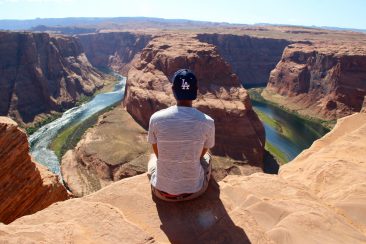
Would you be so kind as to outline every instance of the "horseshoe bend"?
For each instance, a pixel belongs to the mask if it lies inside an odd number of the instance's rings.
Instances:
[[[179,31],[167,25],[165,29],[145,28],[130,30],[127,25],[113,30],[98,26],[99,30],[62,27],[45,27],[44,33],[7,31],[0,32],[0,50],[7,55],[0,57],[1,116],[0,121],[0,210],[0,242],[9,243],[169,243],[366,243],[366,189],[365,185],[366,161],[364,154],[366,147],[366,35],[362,33],[281,26],[214,28],[203,27]],[[212,154],[212,176],[207,191],[197,199],[176,203],[165,202],[153,197],[147,173],[147,163],[152,150],[146,140],[150,117],[155,112],[175,104],[170,79],[179,68],[187,68],[194,72],[199,83],[197,98],[192,105],[215,120],[215,146],[210,150]],[[49,147],[56,150],[55,144],[62,142],[58,156],[61,174],[57,175],[35,161],[29,150],[39,139],[28,142],[25,130],[56,113],[70,113],[83,106],[66,111],[73,106],[88,102],[99,94],[110,94],[115,76],[112,71],[126,76],[123,100],[105,107],[85,120],[66,124],[58,131]],[[301,118],[302,123],[324,123],[331,131],[316,140],[289,163],[278,165],[280,161],[268,147],[266,126],[271,125],[270,117],[264,117],[255,109],[253,101],[265,103]],[[277,120],[273,126],[282,135],[292,135]],[[59,119],[54,118],[45,131],[51,132]]]

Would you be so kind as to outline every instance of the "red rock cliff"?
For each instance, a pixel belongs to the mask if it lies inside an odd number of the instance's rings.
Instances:
[[[198,34],[198,40],[212,44],[218,47],[219,52],[230,64],[234,72],[238,75],[240,82],[244,85],[266,84],[271,70],[274,69],[280,58],[286,46],[290,44],[290,41],[281,39],[261,38],[253,37],[244,35],[218,34]]]
[[[10,32],[0,32],[0,51],[1,55],[0,64],[1,68],[0,71],[0,115],[7,115],[13,118],[18,122],[32,122],[36,115],[53,111],[62,111],[63,108],[73,106],[81,94],[91,95],[98,88],[102,86],[101,76],[91,65],[83,52],[80,44],[75,38],[71,37],[51,35],[44,33]]]
[[[58,201],[62,201],[68,199],[67,191],[59,181],[58,177],[37,163],[32,162],[29,152],[29,147],[25,133],[20,130],[15,122],[6,117],[0,117],[0,200],[0,222],[9,223],[22,216],[34,213]]]
[[[129,64],[136,54],[142,50],[147,44],[150,41],[151,37],[150,35],[137,34],[128,32],[110,32],[108,33],[87,34],[78,36],[82,44],[87,56],[91,63],[95,66],[109,67],[118,72],[124,75],[126,75],[130,66]]]
[[[216,48],[212,45],[200,42],[193,37],[171,36],[166,35],[152,40],[135,61],[128,74],[124,104],[129,112],[143,127],[147,128],[151,116],[154,112],[167,107],[175,103],[169,79],[175,71],[181,68],[188,68],[194,71],[199,81],[199,95],[193,106],[214,118],[216,127],[216,144],[212,151],[217,155],[226,155],[238,160],[246,160],[257,165],[261,165],[263,157],[264,137],[264,129],[256,114],[252,109],[250,100],[245,89],[241,85],[237,77],[232,71],[230,67],[218,53]]]
[[[283,96],[288,103],[293,103],[300,110],[308,110],[311,115],[325,119],[336,119],[360,111],[366,94],[366,48],[361,46],[326,45],[316,44],[311,45],[299,44],[293,44],[286,48],[280,61],[271,73],[266,91],[272,93],[277,93]]]

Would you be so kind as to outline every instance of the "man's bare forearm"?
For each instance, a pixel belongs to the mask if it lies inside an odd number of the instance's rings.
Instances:
[[[158,158],[158,148],[156,143],[154,144],[152,144],[153,150],[157,158]]]

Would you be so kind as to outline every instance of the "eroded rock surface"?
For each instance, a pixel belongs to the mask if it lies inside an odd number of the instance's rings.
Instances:
[[[77,196],[81,196],[89,194],[98,190],[118,180],[146,172],[150,153],[150,147],[146,140],[147,132],[135,122],[127,112],[120,106],[100,116],[96,125],[88,130],[74,150],[70,150],[63,156],[61,164],[61,170],[63,178],[70,190]]]
[[[129,243],[212,243],[333,243],[366,243],[364,207],[366,202],[366,193],[364,185],[366,160],[363,156],[366,149],[366,113],[360,113],[342,119],[330,133],[315,143],[286,166],[282,166],[280,175],[268,175],[261,173],[256,173],[249,176],[228,176],[220,182],[211,181],[207,192],[199,198],[191,201],[176,203],[163,202],[152,197],[149,182],[146,174],[125,179],[112,184],[89,196],[57,203],[48,208],[33,215],[23,217],[6,226],[0,224],[0,242],[43,242],[50,243],[61,242],[114,243],[118,242]]]
[[[44,33],[16,32],[0,32],[0,51],[1,55],[0,64],[1,67],[0,72],[0,115],[10,116],[19,123],[28,123],[33,122],[36,116],[45,113],[49,113],[52,111],[61,111],[65,108],[72,107],[81,94],[92,95],[95,90],[103,86],[102,75],[93,68],[86,57],[80,44],[75,38]]]
[[[78,36],[81,42],[87,56],[90,61],[94,66],[98,67],[108,67],[120,73],[121,74],[126,75],[130,67],[130,63],[136,54],[138,53],[145,47],[152,37],[147,34],[139,34],[128,32],[106,32],[102,33],[97,33],[81,35]]]
[[[218,47],[219,52],[232,67],[233,71],[237,74],[240,81],[243,85],[263,85],[267,83],[271,70],[273,70],[280,59],[285,47],[292,42],[290,41],[282,39],[260,38],[244,35],[220,34],[198,34],[197,36],[200,41],[207,42]]]
[[[40,210],[45,208],[55,202],[68,199],[67,191],[59,181],[58,177],[49,171],[43,166],[37,163],[33,162],[29,154],[29,147],[26,134],[18,128],[17,124],[12,120],[6,117],[0,117],[0,200],[0,222],[9,223],[18,218],[25,215],[32,214]]]
[[[304,185],[314,194],[322,200],[337,208],[340,213],[348,217],[366,233],[366,159],[365,155],[366,145],[366,113],[358,113],[338,120],[337,124],[333,130],[322,138],[313,143],[311,147],[303,152],[290,163],[281,167],[280,174],[284,179],[298,185]]]
[[[362,107],[364,98],[366,94],[366,49],[365,45],[348,44],[326,44],[317,43],[313,44],[293,44],[286,48],[280,61],[271,73],[267,87],[263,93],[264,97],[281,104],[300,113],[327,120],[334,120],[360,111]]]
[[[165,35],[153,39],[135,60],[128,74],[124,104],[133,118],[145,128],[148,128],[149,119],[154,112],[174,104],[175,102],[171,89],[170,77],[179,69],[186,68],[193,70],[199,81],[199,92],[198,99],[194,101],[194,107],[214,118],[216,129],[216,145],[212,150],[213,154],[230,157],[239,160],[246,161],[258,166],[262,166],[264,147],[264,130],[263,126],[252,108],[249,97],[246,91],[241,85],[237,77],[232,71],[229,65],[218,53],[215,46],[200,42],[192,36],[170,35]]]

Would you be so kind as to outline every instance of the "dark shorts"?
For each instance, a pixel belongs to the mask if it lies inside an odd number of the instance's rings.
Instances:
[[[156,197],[160,199],[165,201],[169,201],[173,202],[190,200],[198,197],[203,194],[206,190],[209,184],[209,179],[210,181],[212,166],[211,161],[211,157],[207,152],[201,160],[201,164],[204,170],[205,178],[204,177],[204,182],[202,188],[198,192],[192,193],[188,193],[177,195],[171,195],[167,193],[161,191],[151,186],[152,192]],[[150,175],[156,171],[156,159],[150,159],[148,167],[148,174]]]

